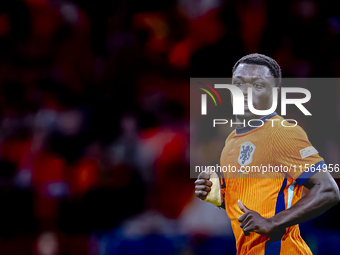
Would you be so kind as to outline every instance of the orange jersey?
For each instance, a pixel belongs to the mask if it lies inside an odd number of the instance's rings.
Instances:
[[[309,248],[301,237],[298,224],[287,228],[281,239],[273,240],[266,236],[251,232],[249,236],[245,236],[238,220],[243,213],[239,208],[237,202],[240,199],[246,207],[257,212],[264,218],[269,218],[294,205],[301,197],[303,188],[301,184],[324,166],[324,161],[310,143],[306,134],[301,127],[284,122],[285,128],[281,123],[284,119],[275,113],[263,118],[263,120],[268,119],[263,126],[254,128],[248,126],[234,130],[227,139],[221,155],[221,169],[223,173],[222,184],[222,190],[226,211],[231,221],[237,248],[237,254],[258,255],[312,254]]]

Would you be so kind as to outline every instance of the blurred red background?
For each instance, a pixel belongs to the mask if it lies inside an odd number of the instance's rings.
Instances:
[[[37,255],[74,254],[106,255],[111,254],[235,254],[235,245],[226,213],[194,199],[194,180],[189,178],[189,77],[230,77],[232,67],[237,60],[246,54],[257,52],[271,56],[280,64],[284,77],[337,77],[340,73],[340,17],[334,1],[293,0],[285,1],[243,0],[174,0],[154,1],[120,0],[114,1],[96,0],[13,0],[0,1],[0,254],[33,254]],[[324,123],[305,123],[304,127],[315,145],[329,163],[337,163],[340,152],[340,137],[338,133],[340,121],[340,86],[335,86],[331,91],[334,98],[327,98],[328,93],[318,95],[328,109],[335,109],[326,132],[320,132],[326,128]],[[302,225],[302,234],[315,254],[332,254],[339,250],[340,225],[336,218],[340,210],[338,205],[324,216]],[[312,112],[321,115],[317,108]]]

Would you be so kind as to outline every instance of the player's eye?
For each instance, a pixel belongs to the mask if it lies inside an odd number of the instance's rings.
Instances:
[[[242,84],[240,81],[236,81],[235,80],[234,85],[239,86]]]
[[[252,85],[256,88],[259,88],[263,87],[262,84],[256,83],[255,83]]]

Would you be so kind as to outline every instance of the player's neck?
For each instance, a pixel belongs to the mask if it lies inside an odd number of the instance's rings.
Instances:
[[[255,115],[250,117],[240,116],[236,116],[235,125],[237,127],[241,127],[248,126],[248,121],[254,119],[259,119],[264,116],[255,116]]]
[[[266,117],[267,119],[270,115],[272,117],[273,114],[277,115],[275,112],[272,114],[264,116],[262,115],[253,115],[248,117],[246,116],[242,116],[236,115],[235,126],[236,127],[242,127],[249,126],[249,124],[248,124],[250,120],[254,120],[253,121],[251,125],[252,125],[257,121],[261,121],[262,119],[262,123],[266,121]]]

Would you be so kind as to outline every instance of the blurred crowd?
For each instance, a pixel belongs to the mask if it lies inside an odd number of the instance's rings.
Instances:
[[[336,2],[307,0],[274,1],[256,0],[170,0],[156,1],[118,0],[114,1],[100,0],[7,0],[0,3],[0,254],[32,254],[36,255],[79,254],[101,255],[116,254],[199,254],[216,252],[235,253],[235,246],[229,222],[223,211],[194,199],[194,180],[190,179],[189,160],[190,77],[230,77],[232,67],[239,58],[248,53],[259,52],[270,56],[278,61],[285,77],[336,77],[340,75],[340,51],[337,46],[340,41],[340,15],[336,10]],[[340,90],[335,86],[331,88],[334,99],[329,100],[326,93],[318,95],[330,109],[335,109],[330,131],[316,139],[325,125],[319,122],[307,130],[317,145],[334,161],[338,160],[340,139],[337,135],[340,119]],[[340,227],[322,222],[314,227]],[[315,252],[327,245],[320,243]],[[330,213],[330,221],[339,208]]]

